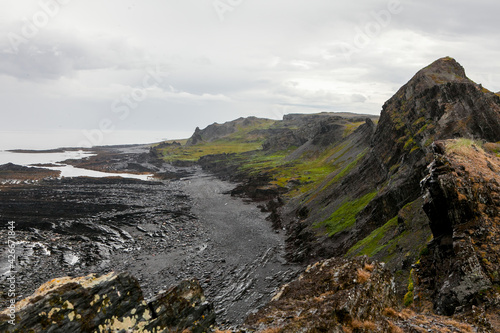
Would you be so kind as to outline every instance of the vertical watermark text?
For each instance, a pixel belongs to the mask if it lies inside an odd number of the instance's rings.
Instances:
[[[15,325],[16,313],[16,239],[15,222],[13,221],[8,222],[7,243],[7,249],[9,269],[7,273],[8,277],[7,278],[7,295],[9,300],[8,311],[8,315],[10,319],[8,321],[10,325]]]

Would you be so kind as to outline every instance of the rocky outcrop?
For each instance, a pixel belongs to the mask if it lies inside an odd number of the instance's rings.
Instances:
[[[352,327],[353,322],[369,322],[374,325],[379,319],[384,309],[396,306],[396,301],[391,274],[385,269],[381,263],[372,262],[365,257],[361,257],[351,261],[339,258],[329,259],[309,266],[297,280],[283,287],[270,304],[248,319],[248,323],[258,330],[270,327],[280,328],[279,332],[309,331],[344,332],[343,327]]]
[[[478,144],[467,140],[460,139],[434,143],[434,160],[429,166],[429,174],[422,182],[425,193],[424,209],[430,220],[430,225],[434,238],[417,267],[417,292],[415,296],[421,303],[430,302],[438,313],[449,315],[459,312],[484,312],[485,322],[492,331],[499,331],[500,288],[500,159],[484,151]]]
[[[281,289],[270,304],[248,318],[247,323],[251,331],[260,332],[362,332],[473,332],[474,328],[463,321],[429,314],[419,314],[407,309],[401,310],[396,299],[394,280],[392,274],[385,268],[383,263],[373,261],[364,256],[352,260],[337,258],[325,260],[309,266],[299,278]]]
[[[292,147],[298,148],[295,152],[289,159],[292,160],[299,157],[306,151],[314,147],[319,148],[325,148],[332,144],[342,141],[346,135],[347,128],[355,126],[352,124],[366,123],[365,127],[370,128],[372,132],[366,136],[369,140],[375,129],[373,121],[379,118],[375,116],[368,116],[364,117],[360,115],[341,116],[336,113],[321,113],[317,114],[293,114],[285,115],[282,122],[273,129],[269,130],[266,140],[263,145],[263,150],[274,151],[283,150]]]
[[[39,167],[29,167],[18,165],[11,163],[0,165],[0,184],[33,183],[37,181],[57,178],[60,174],[60,171],[51,170]]]
[[[262,123],[272,123],[273,121],[268,119],[264,119],[255,117],[249,117],[245,118],[239,118],[233,121],[227,122],[223,124],[214,123],[210,125],[203,129],[197,127],[191,138],[189,138],[186,144],[188,146],[197,144],[203,142],[211,142],[220,139],[236,132],[239,130],[246,128],[251,130],[255,126]]]
[[[447,57],[438,60],[420,71],[391,98],[384,104],[379,122],[370,144],[370,150],[356,166],[336,182],[332,182],[328,187],[312,191],[298,204],[287,205],[284,210],[290,225],[289,232],[291,242],[301,244],[290,257],[299,260],[308,260],[344,254],[358,242],[396,216],[404,206],[419,199],[421,195],[420,180],[426,175],[426,167],[432,160],[431,143],[436,140],[459,137],[474,138],[495,142],[500,140],[500,98],[467,78],[463,67],[451,58]],[[354,205],[357,201],[371,193],[376,193],[372,200],[359,211],[354,211],[355,221],[351,226],[328,237],[318,237],[319,232],[312,227],[316,222],[327,220],[348,203]],[[297,218],[297,213],[310,210],[311,214]]]
[[[15,304],[15,311],[6,310],[0,313],[2,321],[0,328],[2,332],[139,332],[169,332],[173,330],[178,331],[188,328],[193,332],[205,332],[214,323],[215,315],[211,305],[205,301],[201,288],[197,280],[187,280],[167,291],[162,293],[150,302],[146,302],[143,297],[142,291],[136,279],[127,273],[111,273],[101,276],[91,275],[78,278],[66,277],[52,280],[44,284],[31,296]]]
[[[383,106],[380,121],[372,142],[373,152],[368,156],[367,163],[377,165],[381,173],[387,175],[383,181],[391,179],[390,185],[382,190],[364,215],[375,208],[382,217],[392,218],[403,205],[420,197],[419,181],[425,176],[426,167],[430,161],[431,145],[432,141],[460,137],[479,139],[494,142],[500,140],[500,98],[494,94],[484,91],[482,87],[466,77],[463,67],[452,58],[447,57],[438,60],[420,71],[390,99]],[[391,205],[386,202],[396,203]]]

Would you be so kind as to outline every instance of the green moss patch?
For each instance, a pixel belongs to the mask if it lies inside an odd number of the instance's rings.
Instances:
[[[329,218],[324,221],[315,224],[315,228],[326,227],[327,233],[330,238],[337,233],[346,229],[352,226],[356,221],[356,217],[359,212],[366,207],[371,200],[377,195],[377,191],[369,193],[358,199],[353,200],[344,202]]]
[[[413,268],[410,272],[410,274],[408,280],[408,292],[405,294],[404,299],[404,305],[406,306],[411,306],[409,305],[413,304],[414,292],[414,285],[413,278],[414,272]]]
[[[355,254],[358,255],[366,255],[372,257],[388,245],[383,241],[386,236],[390,234],[391,236],[397,228],[397,216],[396,216],[380,227],[375,230],[368,236],[354,245],[348,252],[347,255]]]

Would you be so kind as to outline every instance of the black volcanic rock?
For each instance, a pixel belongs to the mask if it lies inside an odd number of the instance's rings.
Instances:
[[[195,131],[192,136],[191,136],[187,142],[187,145],[194,145],[198,143],[203,142],[203,139],[200,128],[198,127],[196,127]],[[213,124],[212,126],[214,126]]]
[[[54,178],[58,177],[60,175],[60,171],[53,170],[39,167],[31,167],[18,165],[11,163],[0,165],[0,181],[13,181],[38,180]]]
[[[448,140],[440,143],[445,149],[435,153],[434,161],[429,165],[429,174],[422,183],[425,193],[424,209],[430,220],[430,225],[434,238],[428,246],[427,254],[423,256],[417,270],[418,278],[418,294],[421,302],[432,302],[437,312],[450,315],[456,312],[473,311],[473,306],[479,307],[475,311],[485,311],[491,319],[491,323],[499,322],[500,296],[498,289],[500,282],[499,268],[500,262],[500,159],[485,152],[474,144],[467,146],[463,145],[456,148],[458,141]],[[490,327],[491,331],[497,331],[500,327]]]

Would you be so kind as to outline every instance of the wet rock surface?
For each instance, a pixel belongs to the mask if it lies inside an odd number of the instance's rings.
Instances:
[[[198,262],[201,267],[212,267],[205,270],[211,273],[203,275],[202,283],[208,298],[214,298],[217,316],[221,318],[226,318],[233,323],[241,323],[248,314],[267,302],[275,291],[283,284],[293,279],[301,266],[289,265],[284,258],[283,236],[273,230],[264,213],[252,203],[245,202],[239,198],[232,197],[225,193],[235,186],[230,183],[221,181],[209,176],[202,177],[196,176],[183,184],[186,191],[193,200],[193,213],[200,217],[201,225],[208,226],[204,231],[208,242],[201,247],[191,261]],[[186,270],[191,271],[196,270],[196,266],[188,265]]]
[[[0,184],[31,184],[36,182],[42,179],[54,179],[58,177],[60,172],[52,170],[47,169],[30,167],[22,166],[11,163],[0,165]]]
[[[8,300],[6,292],[9,264],[6,257],[8,221],[15,221],[16,259],[16,295],[18,300],[29,295],[44,282],[63,276],[81,276],[93,273],[102,274],[113,271],[126,272],[137,278],[146,299],[152,299],[158,292],[189,278],[198,278],[209,300],[214,302],[218,321],[234,324],[241,323],[250,312],[266,303],[281,284],[290,281],[296,274],[298,267],[290,265],[283,259],[283,239],[272,228],[266,217],[257,206],[226,194],[236,185],[218,180],[195,168],[175,168],[171,166],[152,165],[151,160],[144,157],[147,149],[126,153],[127,165],[131,163],[133,152],[139,157],[136,161],[151,172],[177,174],[169,180],[147,181],[117,178],[77,178],[42,181],[32,185],[3,185],[0,191],[0,229],[2,244],[0,263],[2,308],[6,307]],[[118,155],[113,151],[115,171],[130,171],[119,169]]]

